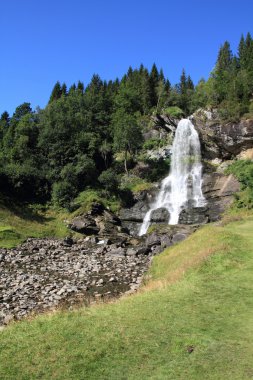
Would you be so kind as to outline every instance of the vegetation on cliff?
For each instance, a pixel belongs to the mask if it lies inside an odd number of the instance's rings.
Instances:
[[[123,78],[105,82],[97,75],[93,76],[90,83],[85,87],[80,81],[67,88],[66,84],[57,82],[52,91],[48,104],[45,109],[32,110],[29,103],[19,105],[11,118],[6,111],[0,116],[0,192],[16,198],[20,201],[37,202],[51,201],[55,204],[71,209],[75,197],[82,191],[93,188],[104,198],[104,191],[112,194],[119,193],[119,199],[126,194],[117,190],[123,174],[135,165],[136,155],[142,149],[146,150],[149,143],[146,141],[143,147],[143,133],[149,124],[150,116],[161,112],[176,117],[188,115],[200,107],[209,107],[218,109],[220,118],[224,120],[236,120],[244,115],[252,114],[253,70],[253,41],[249,33],[241,38],[237,54],[233,56],[228,41],[220,48],[215,68],[206,82],[202,79],[195,87],[190,76],[183,70],[179,83],[173,86],[164,75],[162,70],[158,70],[155,63],[150,71],[142,65],[137,69],[130,68]],[[154,170],[151,180],[157,180],[157,174]],[[151,141],[151,145],[156,143]]]

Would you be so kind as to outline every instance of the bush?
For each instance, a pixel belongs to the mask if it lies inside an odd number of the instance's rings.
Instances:
[[[164,108],[164,113],[172,117],[180,119],[181,118],[184,116],[184,112],[180,108],[176,106],[171,106],[173,107],[169,107],[165,109]]]
[[[54,183],[52,191],[52,200],[55,205],[63,207],[70,209],[71,202],[77,194],[77,192],[76,187],[75,187],[70,183],[66,181],[61,181]]]
[[[236,195],[236,206],[239,208],[244,208],[253,209],[253,161],[247,160],[238,160],[229,166],[226,171],[228,174],[230,173],[235,175],[241,184],[241,192]]]
[[[161,140],[156,138],[152,138],[147,140],[146,140],[143,145],[143,149],[147,150],[151,150],[154,149],[159,148],[161,141]]]
[[[104,188],[104,189],[110,193],[116,193],[118,189],[119,183],[119,181],[116,172],[112,169],[111,168],[107,170],[102,172],[99,177],[98,179],[100,183]]]

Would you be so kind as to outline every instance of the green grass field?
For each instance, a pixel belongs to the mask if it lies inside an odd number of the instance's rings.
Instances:
[[[70,214],[62,210],[55,210],[52,208],[40,208],[38,209],[34,206],[15,203],[6,198],[3,198],[0,193],[0,247],[8,248],[12,248],[26,240],[29,237],[39,238],[50,237],[64,238],[70,234],[65,220],[70,218]]]
[[[145,284],[138,294],[123,298],[111,304],[103,304],[68,312],[58,312],[13,324],[0,333],[0,380],[61,379],[71,380],[96,379],[182,379],[245,380],[253,378],[253,216],[226,225],[206,226],[192,235],[185,241],[167,250],[161,255],[155,258]]]

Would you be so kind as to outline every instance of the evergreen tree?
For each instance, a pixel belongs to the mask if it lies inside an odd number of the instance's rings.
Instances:
[[[189,74],[187,77],[186,84],[187,91],[188,90],[194,90],[194,84]]]
[[[150,81],[151,99],[151,106],[156,108],[158,100],[157,89],[159,82],[159,73],[157,67],[154,63],[151,69],[150,76]]]
[[[183,68],[182,73],[180,77],[180,83],[179,87],[180,89],[180,93],[181,95],[185,95],[187,90],[187,80],[185,71]]]
[[[57,81],[52,91],[50,96],[49,103],[51,103],[56,100],[60,98],[62,94],[62,90],[61,85],[59,81]]]
[[[84,84],[80,81],[78,81],[77,88],[77,89],[82,95],[84,92]]]
[[[66,96],[67,94],[67,85],[64,83],[63,82],[61,89],[61,96]]]
[[[74,84],[70,86],[69,91],[69,95],[73,94],[74,92],[75,94],[76,89],[76,85],[74,82]]]
[[[232,52],[230,47],[230,43],[227,41],[225,41],[225,42],[221,48],[220,48],[216,65],[216,73],[218,74],[230,69],[233,57]]]

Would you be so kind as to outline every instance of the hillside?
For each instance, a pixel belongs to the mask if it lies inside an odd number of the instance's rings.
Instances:
[[[190,236],[187,240],[168,249],[154,260],[145,285],[139,293],[110,304],[96,306],[68,312],[59,312],[38,317],[32,320],[12,324],[1,332],[0,371],[0,378],[4,380],[17,378],[21,380],[26,379],[145,379],[203,379],[203,372],[206,379],[251,379],[253,375],[252,359],[253,319],[253,304],[252,300],[253,282],[253,216],[248,215],[235,222],[206,226]]]

